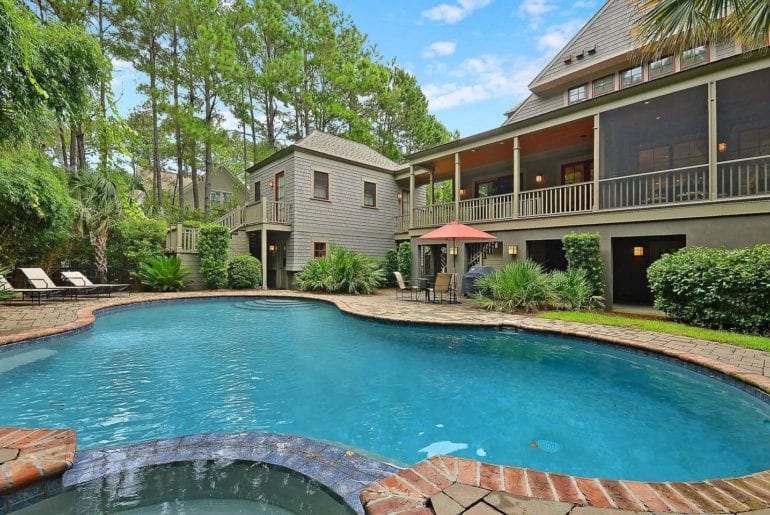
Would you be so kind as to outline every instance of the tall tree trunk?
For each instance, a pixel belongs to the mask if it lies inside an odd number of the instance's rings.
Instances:
[[[107,118],[106,113],[106,81],[102,76],[99,81],[100,110],[102,126],[100,128],[100,146],[99,150],[100,160],[100,166],[102,170],[106,170],[108,162],[108,146],[106,122]],[[98,37],[101,50],[103,53],[105,48],[104,35],[104,0],[99,0],[98,5]]]
[[[106,282],[108,269],[106,254],[106,248],[108,236],[107,230],[103,230],[95,233],[90,233],[90,239],[94,249],[94,261],[98,282],[102,283]]]
[[[76,137],[77,141],[78,165],[78,170],[82,171],[85,170],[87,165],[85,153],[85,136],[81,124],[78,124]]]
[[[156,64],[157,42],[153,36],[150,41],[149,53],[150,96],[151,101],[153,141],[152,157],[153,175],[153,189],[154,201],[158,207],[162,207],[162,189],[160,163],[159,146],[158,111],[156,84],[157,76]]]
[[[210,202],[213,168],[211,135],[213,115],[213,111],[210,79],[207,75],[204,80],[204,110],[207,133],[205,141],[205,152],[204,156],[205,172],[204,201],[204,214],[208,217],[210,210]]]
[[[190,137],[190,147],[191,149],[190,164],[192,187],[193,205],[196,210],[200,208],[198,189],[197,162],[197,143],[193,133]],[[190,110],[193,114],[195,111],[195,95],[193,79],[191,79],[189,87],[189,102]]]
[[[65,169],[68,165],[68,160],[67,145],[65,131],[64,127],[61,121],[58,121],[58,126],[60,142],[62,155],[62,162]]]
[[[70,126],[70,146],[69,165],[70,171],[75,171],[77,168],[77,147],[78,149],[77,140],[77,134],[74,122]]]
[[[252,90],[250,82],[247,89],[248,90],[250,113],[251,138],[252,142],[252,158],[254,164],[257,160],[257,142],[256,125],[254,105],[253,95]]]
[[[183,189],[184,185],[183,164],[181,129],[179,121],[178,60],[178,36],[176,23],[174,23],[172,35],[173,67],[172,79],[173,83],[174,126],[175,130],[176,157],[177,165],[177,184],[179,208],[180,217],[183,221],[185,207]]]

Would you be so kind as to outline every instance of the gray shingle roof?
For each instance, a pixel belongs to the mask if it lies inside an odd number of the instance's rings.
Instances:
[[[406,165],[401,165],[363,144],[316,130],[294,144],[296,148],[304,149],[355,162],[389,171],[395,171],[403,169]]]

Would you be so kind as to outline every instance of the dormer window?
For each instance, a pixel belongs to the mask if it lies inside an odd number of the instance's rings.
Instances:
[[[588,98],[588,84],[584,84],[579,86],[572,88],[568,90],[568,103],[573,104],[581,102]]]
[[[643,78],[642,67],[638,66],[620,72],[620,84],[621,88],[626,88],[631,86],[642,82]]]
[[[685,68],[698,65],[707,62],[709,57],[708,54],[708,47],[705,45],[701,45],[684,51],[682,57],[682,68]]]
[[[610,75],[597,79],[593,81],[593,96],[595,97],[606,94],[612,92],[615,88],[615,79],[614,75]]]
[[[649,65],[649,74],[650,80],[670,73],[674,71],[674,65],[673,56],[666,56],[651,62]]]

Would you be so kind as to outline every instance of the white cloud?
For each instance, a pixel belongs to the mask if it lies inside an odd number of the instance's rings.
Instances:
[[[556,9],[557,7],[551,0],[523,0],[519,7],[519,12],[525,16],[534,17],[540,17],[547,13]]]
[[[570,20],[564,23],[548,27],[541,36],[537,38],[537,48],[551,55],[564,47],[583,25],[583,21],[574,19],[576,20]]]
[[[433,21],[437,21],[449,24],[454,24],[462,20],[468,16],[474,11],[484,7],[490,4],[492,0],[456,0],[455,4],[443,3],[435,6],[422,12],[423,16]]]
[[[230,131],[241,131],[242,129],[240,120],[228,109],[224,109],[217,112],[221,118],[219,124],[221,128]]]
[[[451,55],[455,52],[456,48],[456,43],[449,41],[438,41],[431,44],[424,48],[422,53],[423,57],[427,58],[431,58],[439,56],[447,56]]]
[[[528,93],[527,85],[545,63],[544,57],[507,59],[491,54],[485,54],[462,62],[450,75],[455,80],[434,84],[428,84],[423,89],[432,110],[439,111],[496,98],[521,97]]]
[[[595,0],[576,0],[572,5],[573,8],[578,9],[584,9],[593,8],[597,5]]]
[[[113,57],[112,60],[112,72],[111,89],[116,92],[122,92],[124,85],[129,84],[133,85],[138,78],[138,73],[131,62]]]

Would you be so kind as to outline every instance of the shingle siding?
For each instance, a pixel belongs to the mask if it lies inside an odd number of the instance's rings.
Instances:
[[[298,271],[312,256],[313,241],[321,241],[346,247],[373,257],[383,257],[386,251],[394,246],[394,224],[398,211],[397,193],[399,189],[392,175],[387,172],[381,172],[296,151],[293,155],[293,174],[292,200],[294,204],[294,223],[287,250],[287,271]],[[330,174],[330,201],[312,199],[312,171],[319,169]],[[377,208],[363,207],[363,180],[377,183]]]

